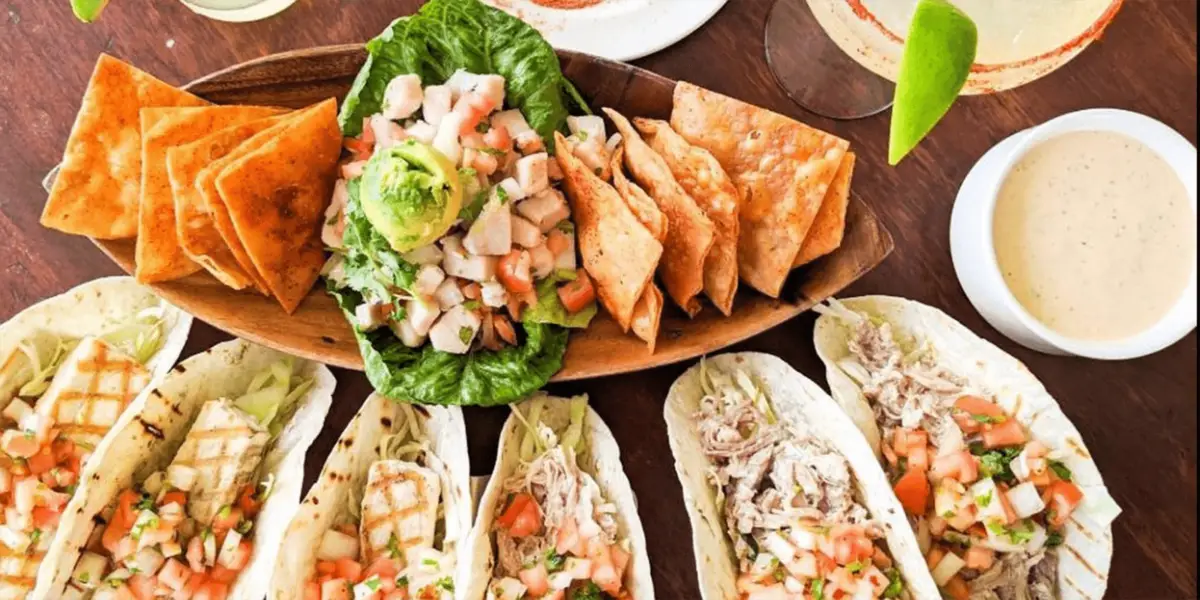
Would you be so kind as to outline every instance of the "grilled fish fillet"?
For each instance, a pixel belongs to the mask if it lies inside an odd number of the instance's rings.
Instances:
[[[41,563],[45,556],[53,538],[53,532],[49,532],[45,535],[41,535],[32,548],[15,550],[9,548],[5,543],[0,543],[0,600],[23,600],[26,596],[35,586],[37,572]]]
[[[408,462],[396,460],[381,460],[372,464],[369,470],[367,484],[362,503],[360,537],[367,564],[373,563],[376,558],[388,554],[394,537],[400,560],[406,555],[406,550],[411,547],[429,547],[433,545],[440,495],[440,481],[433,471]]]
[[[67,438],[88,449],[94,449],[132,401],[151,381],[151,373],[147,368],[103,340],[90,336],[82,339],[74,350],[65,358],[46,391],[35,405],[35,412],[51,419]]]
[[[222,507],[234,504],[239,493],[245,486],[255,483],[255,476],[270,437],[268,431],[226,399],[206,401],[171,464],[197,469],[198,477],[189,495],[188,508],[189,515],[205,526],[209,525]]]

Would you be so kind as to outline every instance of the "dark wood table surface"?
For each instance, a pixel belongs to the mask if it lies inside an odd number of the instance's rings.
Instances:
[[[734,0],[690,39],[636,63],[673,78],[685,79],[798,118],[852,140],[860,156],[854,191],[877,210],[897,240],[894,256],[852,288],[852,294],[886,293],[936,305],[1027,363],[1043,381],[1084,435],[1123,513],[1114,525],[1115,551],[1108,597],[1122,599],[1176,599],[1197,597],[1197,346],[1195,334],[1150,358],[1112,363],[1038,355],[1003,339],[976,314],[956,283],[948,249],[949,212],[957,189],[973,162],[1003,137],[1066,112],[1091,107],[1125,108],[1160,119],[1195,143],[1197,131],[1196,0],[1128,0],[1105,37],[1062,70],[1013,92],[962,99],[929,139],[899,168],[886,167],[887,115],[851,122],[828,122],[798,108],[777,87],[763,58],[762,31],[771,0]],[[229,65],[285,50],[367,40],[420,2],[373,0],[301,0],[281,16],[253,24],[224,24],[200,18],[172,0],[115,0],[99,23],[87,27],[73,20],[66,0],[5,0],[0,13],[0,320],[37,301],[95,277],[120,273],[89,241],[42,229],[37,222],[45,196],[39,181],[59,159],[97,53],[110,52],[171,82],[182,83]],[[633,374],[554,387],[560,393],[588,392],[622,445],[624,464],[640,502],[659,598],[698,598],[688,524],[661,417],[662,400],[686,364]],[[811,344],[813,317],[807,314],[733,349],[777,353],[814,380],[824,383],[823,370]],[[370,389],[362,374],[340,371],[334,408],[311,454],[310,481],[347,421]],[[505,408],[467,411],[475,475],[489,472]],[[229,336],[197,321],[184,355],[195,353]]]

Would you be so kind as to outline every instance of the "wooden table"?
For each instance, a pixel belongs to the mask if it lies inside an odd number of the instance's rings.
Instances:
[[[880,213],[897,240],[896,254],[852,289],[855,294],[884,293],[935,304],[1018,357],[1039,375],[1083,433],[1124,514],[1115,523],[1115,554],[1108,597],[1125,600],[1197,597],[1196,390],[1196,334],[1152,357],[1116,363],[1044,356],[1023,349],[997,335],[972,309],[955,281],[948,249],[949,214],[956,190],[976,158],[1007,135],[1066,112],[1089,107],[1126,107],[1162,120],[1195,143],[1197,126],[1196,17],[1194,0],[1128,0],[1104,39],[1057,73],[1011,93],[962,99],[930,138],[899,169],[886,167],[887,116],[842,123],[821,120],[792,104],[776,85],[763,59],[762,31],[770,0],[734,0],[693,37],[637,64],[674,78],[684,78],[801,119],[852,140],[860,156],[854,190]],[[97,53],[110,52],[170,81],[182,83],[222,67],[278,51],[368,39],[420,2],[372,0],[302,0],[282,16],[252,25],[221,24],[195,16],[174,1],[115,0],[100,23],[85,27],[72,18],[65,0],[9,0],[0,11],[0,271],[0,317],[5,319],[33,302],[95,277],[119,272],[87,240],[59,234],[37,226],[44,195],[39,180],[58,160]],[[662,399],[684,364],[625,376],[561,386],[557,393],[587,392],[622,444],[625,467],[638,495],[660,599],[697,598],[687,521],[661,418]],[[804,316],[735,348],[776,353],[820,383],[824,373],[811,345],[812,316]],[[326,429],[312,450],[310,478],[369,388],[361,373],[338,372],[340,385]],[[489,472],[504,409],[468,410],[474,472]],[[185,356],[228,337],[197,322]]]

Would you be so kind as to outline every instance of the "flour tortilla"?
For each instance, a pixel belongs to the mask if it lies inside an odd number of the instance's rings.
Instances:
[[[139,110],[146,107],[203,106],[208,102],[161,81],[142,71],[106,54],[101,54],[93,72],[65,148],[62,162],[41,217],[41,225],[61,231],[101,239],[131,238],[137,234],[141,168],[141,137]]]
[[[163,108],[146,108],[141,111],[142,151],[141,191],[136,246],[136,278],[143,283],[175,280],[199,271],[201,267],[184,253],[177,234],[175,199],[168,172],[168,152],[170,148],[198,140],[227,127],[280,113],[278,109],[250,106],[215,106],[211,107]]]
[[[725,519],[717,507],[716,492],[706,475],[712,465],[704,454],[693,418],[703,397],[700,372],[705,368],[729,372],[741,370],[761,387],[777,417],[783,421],[808,424],[807,430],[820,437],[846,459],[854,478],[856,498],[883,527],[889,553],[903,577],[910,598],[922,600],[941,598],[936,585],[926,566],[915,537],[883,471],[863,437],[829,395],[778,357],[766,354],[746,352],[719,355],[689,369],[671,387],[664,408],[670,443],[692,529],[692,537],[702,600],[723,600],[740,597],[736,589],[737,567],[732,544],[725,531]]]
[[[704,265],[716,238],[715,226],[694,199],[678,184],[665,161],[643,140],[633,126],[623,115],[605,107],[604,111],[612,120],[623,137],[625,164],[633,178],[648,194],[666,217],[669,224],[666,235],[660,273],[668,295],[692,318],[702,309],[696,296],[704,289]]]
[[[63,522],[39,574],[38,585],[29,599],[61,598],[77,561],[101,515],[122,490],[169,466],[205,402],[223,397],[236,398],[244,394],[252,379],[288,355],[238,339],[218,345],[181,363],[139,398],[140,406],[123,414],[114,433],[96,450],[99,460],[89,462],[82,471],[78,491],[63,511]],[[314,380],[311,388],[297,402],[295,411],[268,447],[258,471],[265,477],[274,475],[274,489],[265,502],[255,524],[253,533],[254,551],[249,563],[230,588],[229,600],[260,600],[266,593],[274,560],[288,522],[299,506],[304,476],[305,453],[324,425],[336,381],[325,365],[295,359],[299,376]]]
[[[666,217],[644,190],[626,177],[623,166],[624,146],[618,146],[613,153],[610,166],[614,186],[635,216],[659,243],[665,242],[669,228]]]
[[[770,297],[778,296],[848,148],[848,142],[779,114],[681,81],[675,88],[671,126],[689,142],[708,150],[733,178],[743,202],[740,208],[739,273],[744,282]]]
[[[578,466],[593,477],[607,500],[617,507],[616,519],[620,536],[629,540],[631,556],[625,575],[625,584],[631,598],[638,600],[653,600],[655,596],[645,538],[634,495],[622,466],[619,448],[611,431],[596,412],[589,406],[585,414],[582,439],[587,450],[576,458]],[[480,503],[476,521],[468,539],[467,551],[471,553],[471,577],[461,598],[483,599],[492,576],[495,562],[492,533],[497,505],[506,501],[502,494],[503,482],[513,474],[520,460],[520,446],[525,433],[524,425],[514,416],[510,415],[501,432],[496,463]],[[549,397],[543,403],[540,421],[560,436],[570,423],[569,400]],[[530,400],[512,407],[528,417]]]
[[[655,351],[657,337],[660,327],[662,310],[664,305],[664,301],[662,293],[656,284],[651,282],[644,291],[635,306],[631,329],[636,336],[646,342],[650,355]]]
[[[423,431],[430,445],[430,452],[444,463],[451,479],[451,486],[444,486],[442,499],[447,536],[458,539],[456,587],[466,587],[466,575],[471,572],[470,554],[463,549],[474,515],[470,485],[470,471],[465,424],[460,407],[411,406],[419,423],[409,423],[397,403],[378,394],[372,394],[343,432],[315,482],[288,526],[274,566],[268,598],[272,600],[304,600],[303,583],[315,576],[316,552],[324,533],[336,525],[357,520],[350,511],[351,502],[360,502],[371,464],[380,459],[378,448],[385,436],[399,433],[415,425]]]
[[[1067,523],[1064,544],[1058,548],[1060,593],[1063,599],[1100,600],[1106,588],[1113,547],[1111,524],[1119,511],[1104,484],[1098,469],[1078,431],[1039,380],[1020,362],[935,308],[901,298],[882,296],[869,296],[839,301],[848,309],[891,325],[897,340],[913,347],[924,347],[934,352],[939,364],[968,381],[970,386],[992,397],[1005,411],[1026,426],[1034,439],[1047,445],[1072,472],[1074,482],[1083,491],[1084,501]],[[871,408],[857,383],[838,365],[850,355],[847,344],[853,332],[843,319],[826,314],[817,319],[814,335],[815,346],[827,369],[827,375],[834,397],[867,438],[878,456],[881,436]]]
[[[215,218],[198,186],[198,176],[201,171],[225,156],[251,137],[275,125],[288,115],[265,118],[227,128],[192,143],[170,148],[167,153],[167,167],[175,203],[176,235],[182,249],[189,258],[199,264],[225,285],[237,290],[252,287],[264,295],[270,294],[265,285],[259,288],[256,273],[252,275],[242,267],[230,246],[225,242],[217,228]]]
[[[704,149],[689,144],[664,121],[635,118],[634,123],[649,145],[661,156],[684,191],[694,199],[714,225],[715,239],[703,266],[704,292],[721,313],[727,316],[731,315],[738,284],[739,194],[731,179],[714,157]]]
[[[812,262],[838,249],[843,241],[846,225],[846,216],[850,198],[850,186],[857,156],[852,152],[848,152],[842,162],[834,179],[794,262],[796,267]]]

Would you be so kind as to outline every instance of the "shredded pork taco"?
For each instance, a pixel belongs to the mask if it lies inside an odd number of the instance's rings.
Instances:
[[[887,482],[864,439],[829,396],[777,357],[750,352],[712,357],[687,371],[673,386],[663,409],[692,527],[701,592],[704,600],[937,598],[937,592],[917,550],[917,541],[905,525],[901,507],[887,490]]]
[[[1111,523],[1121,511],[1109,495],[1081,436],[1043,386],[1020,362],[978,337],[940,311],[912,301],[878,296],[836,301],[820,307],[814,342],[826,366],[833,395],[872,444],[903,506],[942,594],[955,600],[1102,598],[1112,553]]]

